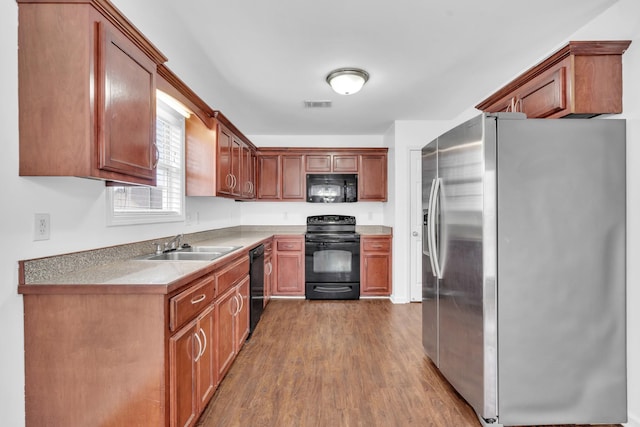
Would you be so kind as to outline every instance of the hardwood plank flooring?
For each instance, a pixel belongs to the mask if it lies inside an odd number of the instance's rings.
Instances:
[[[393,304],[387,300],[334,301],[271,300],[251,338],[246,342],[238,357],[198,422],[197,427],[241,426],[246,427],[389,427],[398,426],[477,427],[481,425],[472,409],[453,389],[424,354],[421,343],[421,304]]]

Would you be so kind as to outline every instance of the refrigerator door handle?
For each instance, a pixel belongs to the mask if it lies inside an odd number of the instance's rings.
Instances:
[[[436,276],[436,272],[433,257],[433,243],[431,229],[431,224],[433,220],[433,208],[434,194],[436,185],[436,181],[435,177],[432,181],[427,209],[427,214],[425,214],[426,220],[423,224],[425,227],[425,231],[423,234],[423,251],[429,258],[431,266],[431,269],[433,276]],[[426,252],[424,246],[426,242],[427,246]]]
[[[429,224],[431,241],[430,248],[431,257],[434,274],[438,279],[442,278],[441,268],[438,256],[438,251],[436,233],[436,219],[439,212],[436,212],[436,205],[438,211],[440,208],[438,201],[442,184],[442,178],[438,178],[434,180],[435,182],[432,197],[433,200],[430,212]]]

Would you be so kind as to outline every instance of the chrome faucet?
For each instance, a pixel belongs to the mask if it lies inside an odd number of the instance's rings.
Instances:
[[[178,234],[169,240],[163,243],[153,242],[155,249],[155,254],[161,254],[161,253],[173,251],[180,248],[181,244],[181,239],[183,238],[183,234]]]
[[[165,243],[165,247],[164,251],[171,251],[180,248],[181,242],[181,240],[183,236],[183,234],[178,234],[167,242]]]

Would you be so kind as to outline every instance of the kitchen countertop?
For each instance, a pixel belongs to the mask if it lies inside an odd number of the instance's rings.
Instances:
[[[306,226],[241,226],[184,235],[182,242],[200,246],[240,246],[237,250],[211,261],[176,261],[135,259],[152,252],[152,241],[148,241],[93,250],[30,260],[19,261],[20,271],[20,282],[17,291],[22,294],[43,293],[170,293],[197,278],[214,270],[220,265],[232,260],[275,235],[305,234]],[[357,231],[363,235],[391,235],[391,227],[379,226],[358,226]],[[163,242],[169,238],[155,239]]]

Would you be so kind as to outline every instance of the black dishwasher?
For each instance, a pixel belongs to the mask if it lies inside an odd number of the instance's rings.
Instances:
[[[260,245],[249,252],[250,268],[250,334],[253,332],[262,314],[264,301],[264,245]]]

